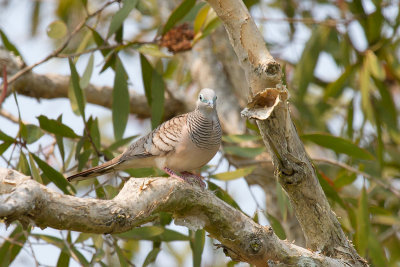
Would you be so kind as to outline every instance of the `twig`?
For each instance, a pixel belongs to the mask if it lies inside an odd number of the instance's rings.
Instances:
[[[326,25],[324,26],[334,27],[338,25],[338,24],[342,24],[347,25],[353,21],[357,19],[356,18],[344,19],[336,19],[318,20],[311,18],[270,18],[256,17],[253,19],[266,22],[281,22],[296,23],[313,24]]]
[[[3,102],[6,96],[7,91],[8,87],[7,75],[6,66],[5,64],[3,67],[3,88],[0,98],[0,109],[1,107]]]
[[[400,192],[396,189],[392,187],[388,184],[385,184],[382,180],[367,173],[359,170],[355,168],[344,163],[329,159],[325,158],[314,158],[313,160],[318,162],[322,162],[338,166],[345,169],[363,176],[369,179],[374,181],[381,186],[390,191],[398,197],[400,197]]]
[[[31,252],[33,260],[35,261],[35,264],[37,267],[41,265],[40,264],[39,261],[38,261],[34,251],[33,248],[31,241],[30,242],[29,237],[26,231],[23,231],[24,236],[25,234],[26,242],[27,242]]]
[[[10,84],[23,75],[37,66],[41,64],[42,64],[50,59],[58,56],[67,46],[76,33],[80,31],[86,24],[87,21],[91,18],[97,15],[102,12],[105,8],[112,4],[116,2],[118,2],[118,0],[113,0],[105,4],[99,9],[93,13],[88,15],[82,22],[77,25],[77,26],[71,33],[61,46],[43,59],[31,65],[26,67],[19,71],[10,78],[8,82]]]
[[[0,109],[0,116],[1,116],[10,121],[14,123],[20,124],[19,123],[19,119],[12,114],[7,111],[3,109]],[[26,122],[22,121],[24,124],[28,124]]]

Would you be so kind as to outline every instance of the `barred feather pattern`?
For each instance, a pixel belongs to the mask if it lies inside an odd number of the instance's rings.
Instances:
[[[196,110],[188,114],[187,123],[189,130],[190,137],[193,143],[198,147],[202,149],[211,149],[220,146],[222,133],[220,123],[217,115],[215,115],[213,119],[209,119],[205,116],[200,111],[196,109]]]
[[[152,138],[152,143],[157,150],[162,154],[166,154],[174,150],[177,145],[181,140],[183,132],[182,131],[187,118],[188,114],[184,114],[179,116],[175,117],[170,120],[165,122],[155,129]]]

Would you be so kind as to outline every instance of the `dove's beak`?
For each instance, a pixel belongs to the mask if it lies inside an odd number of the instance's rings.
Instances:
[[[207,106],[211,108],[215,107],[214,106],[214,102],[215,101],[211,100],[207,102]]]

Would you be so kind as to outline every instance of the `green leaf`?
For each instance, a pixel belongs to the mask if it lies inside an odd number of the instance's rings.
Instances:
[[[220,21],[219,17],[215,17],[215,18],[209,21],[205,26],[203,31],[202,32],[202,38],[206,37],[207,36],[212,33],[214,29],[216,29],[221,23],[221,19]]]
[[[113,17],[111,21],[107,35],[107,39],[119,29],[122,25],[124,21],[128,16],[132,9],[136,7],[138,0],[124,0],[122,8],[118,10],[118,11]]]
[[[374,217],[373,215],[372,221],[374,224],[378,224],[391,226],[395,226],[400,227],[400,218],[390,215],[375,215]],[[371,210],[372,212],[372,208],[371,206]],[[384,211],[386,211],[385,209]]]
[[[382,245],[382,243],[377,237],[374,232],[371,231],[368,237],[368,255],[375,267],[376,266],[388,266],[388,263],[386,259],[384,249]]]
[[[155,226],[144,226],[146,227],[135,228],[127,232],[119,234],[116,234],[116,236],[126,239],[142,240],[159,241],[157,242],[165,241],[163,242],[178,241],[184,241],[189,240],[189,237],[178,232],[169,229],[165,229],[161,227]]]
[[[255,135],[246,134],[236,135],[232,134],[234,135],[226,135],[222,136],[222,141],[232,143],[238,143],[250,141],[256,141],[261,140],[261,136]]]
[[[70,255],[66,253],[62,250],[61,249],[60,253],[56,266],[59,267],[68,267],[69,265],[69,263]]]
[[[92,76],[94,64],[94,56],[92,53],[89,58],[88,63],[83,74],[81,79],[80,80],[80,87],[84,89],[85,88],[89,85],[91,76]]]
[[[107,43],[101,36],[97,31],[92,28],[89,29],[91,30],[93,37],[93,39],[97,46],[100,47],[106,45],[107,45]],[[105,57],[113,50],[110,49],[104,49],[100,50],[101,54]]]
[[[151,115],[151,119],[152,127],[153,129],[157,127],[162,121],[162,119],[164,111],[164,82],[161,75],[155,70],[153,72],[152,81],[151,92],[152,96]]]
[[[129,264],[127,260],[123,254],[123,253],[119,247],[118,244],[115,244],[114,248],[117,253],[117,254],[120,264],[121,267],[129,267]]]
[[[56,135],[56,140],[57,144],[61,157],[61,158],[64,164],[65,158],[65,151],[64,146],[63,137]]]
[[[33,154],[30,154],[43,172],[49,180],[53,182],[56,186],[66,194],[71,194],[71,192],[77,193],[75,189],[72,185],[68,183],[64,176],[46,163],[37,156]]]
[[[66,247],[64,241],[64,240],[54,236],[43,234],[31,234],[31,236],[44,241],[47,243],[51,244],[61,249],[65,249]]]
[[[2,142],[4,143],[0,144],[0,155],[1,155],[14,143],[8,142]]]
[[[368,198],[365,187],[363,187],[361,193],[359,200],[357,212],[356,214],[357,218],[357,227],[355,237],[355,243],[357,247],[357,251],[359,252],[361,256],[365,256],[368,244],[368,240],[370,233],[369,217],[368,204]]]
[[[201,8],[196,17],[194,23],[194,33],[197,34],[201,29],[207,17],[208,13],[210,9],[210,6],[208,5],[206,5]]]
[[[210,177],[220,180],[227,181],[232,180],[246,176],[252,173],[256,166],[249,166],[251,167],[240,168],[233,171],[231,171],[215,174]]]
[[[144,54],[155,57],[159,57],[163,58],[170,57],[170,56],[161,51],[159,46],[155,44],[143,44],[145,45],[141,45],[138,49],[136,49],[139,53]]]
[[[35,163],[31,153],[29,153],[29,160],[31,168],[32,176],[34,179],[35,180],[40,183],[43,184],[43,182],[38,169]]]
[[[210,191],[211,191],[219,198],[233,207],[239,210],[241,210],[239,206],[229,194],[224,190],[217,185],[213,183],[210,181],[208,181],[208,187]]]
[[[15,45],[10,42],[3,30],[0,29],[0,36],[3,44],[5,48],[9,51],[13,52],[14,54],[14,55],[22,57],[20,53],[16,47],[15,46]]]
[[[90,136],[92,140],[92,141],[98,150],[100,150],[101,146],[101,139],[98,122],[98,118],[95,118],[97,119],[92,120],[90,124]],[[89,123],[88,124],[89,126]]]
[[[143,83],[146,97],[148,103],[151,108],[152,99],[151,90],[151,86],[152,78],[153,68],[147,59],[143,54],[140,54],[140,58],[142,74]]]
[[[64,37],[67,33],[67,28],[66,24],[62,21],[61,20],[58,20],[54,21],[48,26],[46,31],[48,36],[51,38],[56,39],[60,39]]]
[[[319,171],[317,171],[317,175],[319,182],[321,186],[328,198],[336,202],[343,207],[345,207],[344,203],[333,186],[332,183],[333,183],[323,172]]]
[[[78,259],[78,260],[82,267],[83,266],[89,266],[89,263],[79,250],[78,250],[74,247],[72,245],[71,250],[74,254],[75,254]]]
[[[73,95],[78,106],[78,109],[80,113],[84,120],[85,120],[85,101],[82,89],[80,86],[79,81],[79,76],[77,72],[76,68],[71,58],[69,58],[69,63],[71,74],[71,80],[74,94]]]
[[[95,234],[87,233],[80,233],[78,237],[75,241],[74,243],[82,243],[92,237]]]
[[[349,102],[347,110],[347,135],[350,140],[354,139],[353,138],[354,130],[353,121],[354,123],[354,98]]]
[[[357,174],[355,173],[349,174],[346,172],[345,172],[341,174],[337,176],[337,177],[334,181],[335,188],[337,188],[339,189],[343,187],[351,184],[356,180],[357,176]]]
[[[242,157],[254,158],[256,156],[264,152],[265,151],[265,147],[247,147],[229,146],[224,146],[223,148],[225,153]]]
[[[121,139],[115,142],[108,147],[108,151],[109,150],[113,151],[118,149],[120,147],[125,145],[129,143],[138,136],[136,135],[128,137],[127,138]]]
[[[93,179],[95,180],[93,181],[96,194],[96,197],[99,199],[106,199],[106,194],[104,189],[103,186],[101,186],[97,179]]]
[[[365,57],[367,67],[368,67],[370,73],[377,79],[383,81],[385,78],[385,72],[382,66],[374,52],[370,50],[367,50],[366,53]]]
[[[64,124],[57,120],[50,119],[45,116],[41,115],[42,116],[37,117],[39,121],[40,127],[41,129],[59,136],[70,138],[77,138],[78,136],[72,129]]]
[[[114,135],[116,140],[122,139],[127,123],[129,115],[130,105],[128,88],[127,83],[127,75],[121,61],[118,59],[116,62],[116,66],[114,84],[113,94],[112,111],[112,116],[114,131]]]
[[[146,258],[143,264],[143,267],[145,267],[152,263],[156,261],[157,256],[161,250],[160,248],[156,248],[152,249],[146,257]]]
[[[394,98],[392,97],[391,90],[384,81],[380,81],[376,79],[373,80],[375,84],[378,89],[381,96],[379,111],[379,114],[376,115],[380,117],[378,118],[383,121],[389,127],[396,131],[398,131],[397,112],[398,114],[396,106],[394,102]]]
[[[24,125],[26,124],[21,123],[21,127],[20,128],[21,132],[21,136],[25,141],[27,144],[31,144],[33,143],[42,137],[44,134],[43,132],[38,126],[30,124]]]
[[[298,94],[299,98],[298,101],[302,101],[307,91],[308,85],[313,80],[314,76],[314,71],[320,54],[324,48],[328,40],[331,29],[329,27],[319,26],[314,29],[311,36],[305,46],[304,50],[300,59],[296,67],[293,79],[293,83],[298,85]]]
[[[192,250],[193,256],[193,267],[199,267],[201,266],[201,262],[202,254],[204,249],[205,237],[205,231],[201,229],[194,232],[190,231],[191,240],[190,241],[190,246]]]
[[[361,95],[361,102],[363,110],[366,116],[370,121],[374,121],[374,119],[372,107],[370,97],[372,89],[371,87],[371,83],[370,74],[368,66],[367,61],[365,60],[360,70],[359,75],[359,80]]]
[[[166,23],[162,31],[162,34],[165,34],[167,32],[176,25],[177,22],[184,18],[187,13],[193,8],[196,2],[196,0],[184,0],[171,14]]]
[[[285,240],[286,238],[286,234],[284,229],[278,219],[277,219],[269,213],[266,213],[267,218],[270,223],[271,226],[275,233],[281,240]]]
[[[12,144],[15,140],[15,139],[9,136],[0,130],[0,140],[7,142],[11,142]]]
[[[0,266],[9,266],[19,253],[21,250],[23,246],[26,241],[26,236],[23,232],[22,226],[18,223],[17,226],[8,237],[8,240],[11,240],[15,242],[10,242],[6,240],[1,244],[0,251],[0,259],[2,259],[0,262]],[[30,231],[31,230],[28,230],[28,235]]]
[[[359,65],[355,64],[353,65],[349,65],[347,66],[342,74],[336,81],[329,83],[325,90],[323,99],[326,101],[331,97],[335,97],[339,96],[344,89],[350,79],[354,74],[355,71],[357,66]]]
[[[156,169],[152,167],[148,168],[141,168],[129,169],[123,170],[131,176],[133,177],[140,178],[144,177],[155,176],[157,173]]]
[[[85,166],[89,159],[89,158],[93,151],[92,149],[88,149],[86,150],[78,156],[78,171],[81,171]]]
[[[157,127],[161,123],[163,115],[164,109],[164,82],[161,75],[153,68],[144,55],[140,54],[141,63],[142,71],[142,75],[145,93],[148,103],[151,108],[151,120],[153,129]]]
[[[31,176],[31,172],[30,169],[29,164],[25,155],[21,150],[19,160],[17,167],[17,170],[23,173],[28,176]]]
[[[156,226],[144,226],[142,227],[134,228],[131,230],[123,233],[117,234],[115,235],[117,236],[126,239],[145,240],[149,240],[149,238],[162,234],[165,230],[164,228]]]
[[[343,138],[322,133],[320,134],[313,134],[301,135],[302,139],[308,140],[316,144],[326,148],[331,149],[337,153],[342,153],[350,156],[356,158],[366,160],[373,160],[374,158],[368,151],[364,149],[359,147],[350,141]]]
[[[178,22],[180,23],[184,23],[186,22],[190,24],[193,24],[195,19],[196,19],[197,14],[198,14],[202,7],[203,7],[207,4],[205,2],[201,2],[197,1],[197,2],[193,8]]]
[[[186,235],[180,233],[169,229],[165,229],[165,231],[161,234],[157,236],[152,237],[150,240],[158,242],[163,242],[180,241],[187,241],[191,239]]]
[[[105,62],[101,70],[100,69],[100,73],[104,72],[106,70],[110,67],[115,70],[115,66],[117,58],[117,57],[116,53],[112,52],[114,53],[110,53],[106,58],[105,56]]]

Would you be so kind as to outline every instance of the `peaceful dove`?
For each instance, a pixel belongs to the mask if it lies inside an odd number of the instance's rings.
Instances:
[[[205,88],[200,91],[197,101],[196,109],[191,112],[177,116],[163,123],[148,134],[142,137],[132,144],[121,154],[113,159],[102,164],[66,178],[70,181],[74,180],[78,181],[115,171],[131,168],[156,167],[164,171],[172,176],[186,180],[190,177],[196,178],[203,188],[205,185],[200,176],[189,172],[200,168],[209,162],[214,156],[219,149],[221,142],[221,129],[216,109],[216,103],[217,97],[214,91],[208,88]],[[180,172],[180,175],[175,172]]]

